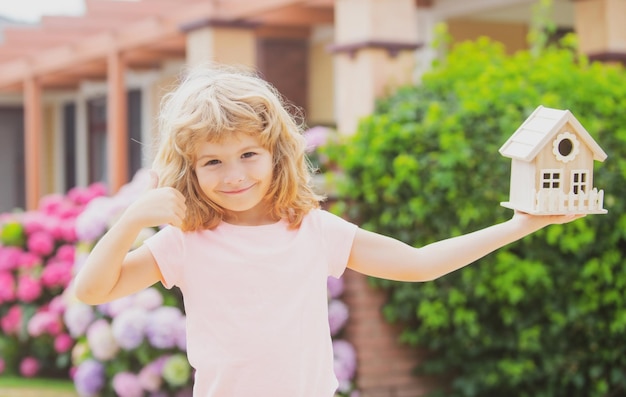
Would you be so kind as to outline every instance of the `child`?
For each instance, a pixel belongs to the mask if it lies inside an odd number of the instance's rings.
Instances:
[[[131,205],[96,245],[74,281],[77,297],[88,304],[99,304],[140,291],[159,281],[168,288],[176,285],[182,290],[187,318],[188,358],[195,371],[194,397],[332,397],[338,384],[333,372],[333,355],[327,315],[327,276],[340,277],[346,268],[380,278],[407,281],[427,281],[445,275],[549,224],[568,222],[580,216],[532,216],[518,212],[509,221],[417,249],[394,239],[366,231],[319,208],[320,197],[309,187],[310,177],[301,130],[272,87],[254,74],[222,68],[202,68],[194,69],[174,91],[164,98],[160,127],[161,138],[154,164],[159,183]],[[142,228],[168,225],[134,251],[128,252]]]

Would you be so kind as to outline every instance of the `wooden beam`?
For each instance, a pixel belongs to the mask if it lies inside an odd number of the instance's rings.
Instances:
[[[287,26],[307,26],[331,23],[334,21],[334,9],[318,8],[312,8],[294,7],[287,7],[267,12],[258,17],[252,19],[268,24]]]
[[[42,91],[39,83],[33,75],[24,81],[24,123],[25,129],[24,144],[25,158],[26,188],[26,210],[35,210],[38,206],[41,195],[41,175],[42,153],[41,145],[42,139]]]
[[[229,1],[219,2],[217,8],[218,18],[237,19],[253,18],[259,16],[264,13],[276,10],[285,7],[305,4],[309,0],[268,0],[260,1],[238,0],[231,0]]]
[[[100,31],[120,28],[131,21],[136,20],[136,16],[132,15],[121,14],[113,16],[42,16],[40,25],[45,29],[61,31],[72,31],[76,33],[95,31]]]
[[[62,88],[70,88],[77,87],[84,79],[93,80],[100,80],[105,81],[107,76],[107,67],[106,62],[94,61],[95,62],[82,63],[65,70],[57,72],[44,74],[39,79],[41,86],[45,88],[53,88],[57,89]]]
[[[335,0],[307,0],[305,4],[310,7],[324,7],[333,9],[334,8]]]
[[[170,12],[180,8],[180,7],[198,0],[152,0],[130,1],[91,0],[85,0],[86,16],[124,15],[143,16],[157,15],[166,12]]]
[[[8,28],[3,31],[4,38],[3,45],[10,46],[26,46],[30,47],[37,46],[47,46],[71,43],[85,37],[75,32],[61,32],[49,31],[42,29],[28,29]]]
[[[129,68],[140,68],[142,69],[155,67],[161,64],[164,60],[173,59],[185,59],[185,48],[174,50],[159,50],[143,49],[130,51],[122,55],[125,63]]]

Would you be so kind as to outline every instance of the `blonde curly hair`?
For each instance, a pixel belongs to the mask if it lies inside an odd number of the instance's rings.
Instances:
[[[164,96],[159,117],[159,140],[153,166],[159,177],[159,186],[168,186],[179,190],[186,198],[187,212],[182,227],[183,231],[192,231],[215,228],[224,217],[224,210],[205,195],[199,185],[194,168],[198,146],[205,142],[218,143],[232,134],[243,133],[258,137],[263,146],[273,155],[273,179],[265,198],[271,209],[271,215],[276,218],[286,219],[292,228],[298,228],[303,218],[311,209],[318,208],[323,197],[315,193],[310,185],[312,170],[305,154],[306,143],[302,133],[303,127],[288,110],[289,105],[272,85],[260,78],[254,71],[220,65],[201,65],[190,70],[175,89]]]

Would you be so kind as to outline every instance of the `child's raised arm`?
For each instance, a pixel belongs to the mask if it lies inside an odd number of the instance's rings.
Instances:
[[[402,281],[427,281],[432,280],[465,266],[498,249],[548,225],[569,222],[585,215],[569,215],[535,216],[517,212],[511,220],[467,234],[436,242],[420,248],[415,248],[392,238],[359,229],[355,237],[349,260],[348,267],[358,272],[381,278]]]
[[[184,218],[186,209],[184,196],[178,191],[172,188],[168,187],[150,190],[128,207],[119,219],[104,236],[100,239],[93,249],[74,280],[75,295],[82,301],[89,304],[98,304],[110,301],[139,291],[152,285],[160,280],[160,273],[152,254],[145,245],[129,252],[135,240],[143,228],[169,224],[180,226]]]

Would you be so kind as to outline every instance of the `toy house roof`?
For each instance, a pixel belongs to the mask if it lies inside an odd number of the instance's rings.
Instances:
[[[503,156],[528,162],[533,160],[541,150],[558,132],[563,125],[568,121],[573,127],[575,132],[590,149],[593,153],[594,160],[603,161],[606,159],[607,155],[569,110],[563,110],[555,109],[539,106],[523,123],[499,150]]]

